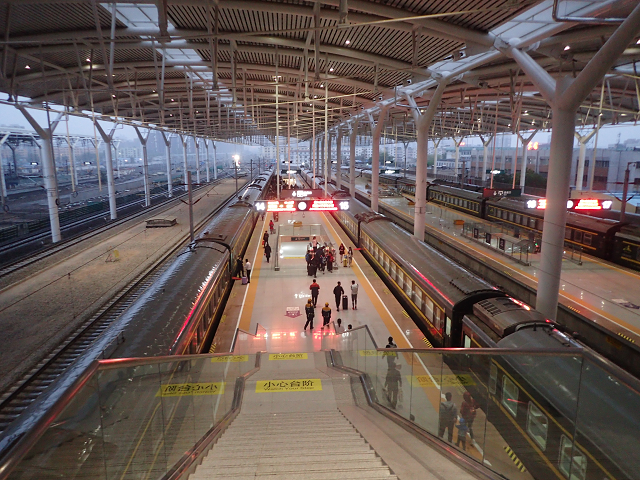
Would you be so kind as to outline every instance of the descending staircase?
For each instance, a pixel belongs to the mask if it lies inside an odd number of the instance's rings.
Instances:
[[[337,409],[305,413],[251,414],[240,413],[189,479],[194,480],[222,479],[229,480],[269,480],[284,479],[288,480],[371,479],[397,479],[370,446]]]

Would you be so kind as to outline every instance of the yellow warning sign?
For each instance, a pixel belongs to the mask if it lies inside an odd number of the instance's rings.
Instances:
[[[278,380],[258,381],[256,387],[256,393],[283,392],[314,391],[321,391],[322,389],[321,379],[293,379],[289,380]]]
[[[212,382],[210,383],[195,383],[173,384],[162,385],[156,396],[164,397],[185,396],[210,395],[217,395],[224,394],[225,382]]]
[[[475,385],[475,383],[470,375],[446,375],[434,377],[435,381],[440,383],[440,385],[444,387],[467,386]],[[413,387],[434,387],[435,385],[429,375],[418,375],[416,376],[407,376],[407,377]]]
[[[211,358],[211,362],[214,363],[218,363],[239,362],[245,362],[249,360],[249,356],[247,355],[225,355],[223,356],[222,356]]]
[[[308,359],[308,354],[306,353],[285,353],[281,354],[270,354],[269,356],[269,360],[297,360]]]
[[[397,352],[392,351],[388,351],[366,350],[360,350],[359,352],[360,356],[375,356],[386,357],[390,356],[393,357],[397,357]]]

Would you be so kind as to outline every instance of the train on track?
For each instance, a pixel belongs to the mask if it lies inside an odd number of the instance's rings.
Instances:
[[[262,174],[241,189],[236,200],[225,208],[206,225],[194,241],[183,250],[146,292],[125,311],[114,326],[120,329],[124,338],[108,357],[115,358],[184,354],[207,353],[233,281],[237,258],[242,256],[251,237],[258,216],[252,203],[266,195],[270,178]]]
[[[606,360],[574,339],[559,326],[528,305],[506,294],[477,276],[465,270],[436,250],[415,238],[385,216],[372,212],[360,202],[351,200],[351,210],[333,212],[334,217],[390,289],[434,347],[474,348],[499,347],[512,349],[531,348],[560,353],[542,357],[480,357],[481,365],[468,365],[452,359],[451,369],[486,373],[478,376],[474,387],[469,389],[486,415],[536,479],[567,478],[574,480],[635,479],[640,463],[626,445],[616,441],[639,430],[640,422],[634,402],[637,398],[602,369],[585,367],[579,359],[561,350],[579,349],[603,365],[610,365]],[[345,191],[336,192],[333,184],[330,189],[336,198],[349,196]],[[576,425],[579,408],[580,417],[590,421]],[[580,383],[580,406],[577,401]],[[304,173],[306,182],[312,180]]]

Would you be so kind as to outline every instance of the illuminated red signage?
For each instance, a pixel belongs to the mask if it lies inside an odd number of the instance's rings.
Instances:
[[[350,205],[348,200],[317,199],[315,200],[279,200],[259,201],[254,204],[256,210],[260,212],[295,212],[299,211],[322,212],[326,212],[342,210],[342,211],[349,210]]]
[[[613,202],[611,200],[593,199],[569,199],[567,202],[567,209],[571,211],[582,211],[605,210],[611,210]],[[547,200],[543,198],[538,199],[533,199],[525,201],[525,207],[528,209],[545,210],[547,205]]]

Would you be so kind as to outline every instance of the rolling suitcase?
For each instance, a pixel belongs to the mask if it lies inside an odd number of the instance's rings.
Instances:
[[[242,284],[243,285],[247,285],[248,283],[248,278],[245,276],[243,276],[241,280]]]
[[[344,310],[348,310],[349,308],[349,303],[347,295],[343,295],[342,298],[342,309]]]

